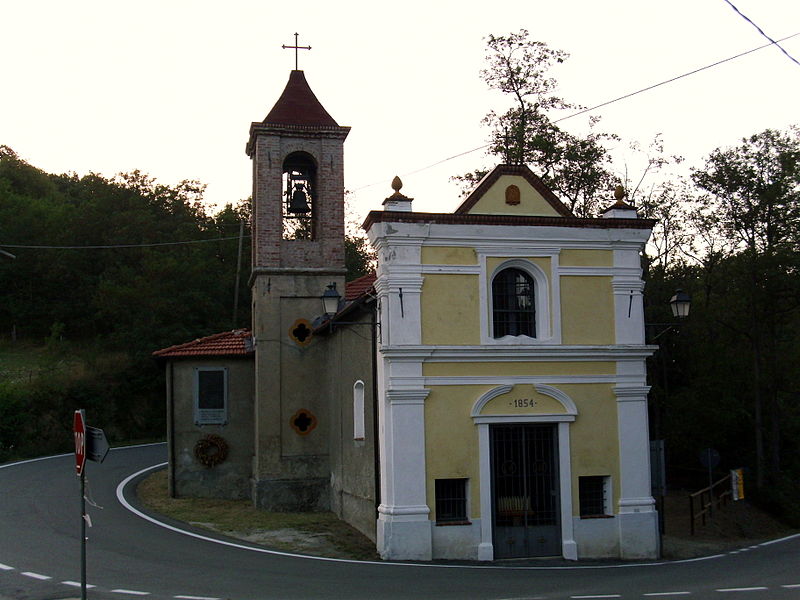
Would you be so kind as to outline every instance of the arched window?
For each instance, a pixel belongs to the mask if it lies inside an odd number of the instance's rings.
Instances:
[[[535,288],[534,279],[526,272],[520,269],[511,267],[500,271],[494,278],[492,282],[493,338],[500,338],[506,336],[521,336],[536,337],[536,317]]]
[[[364,440],[365,436],[364,387],[364,382],[358,379],[353,386],[353,407],[354,429],[354,440]]]

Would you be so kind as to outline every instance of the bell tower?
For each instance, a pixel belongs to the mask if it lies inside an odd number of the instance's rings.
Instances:
[[[332,281],[342,290],[345,286],[343,144],[351,128],[339,126],[314,95],[302,71],[294,69],[281,96],[263,121],[252,123],[246,150],[253,164],[252,263],[253,332],[255,344],[255,449],[253,461],[252,497],[256,506],[269,510],[327,510],[330,504],[329,489],[330,474],[327,406],[314,370],[321,357],[311,335],[311,322],[322,313],[320,296]]]

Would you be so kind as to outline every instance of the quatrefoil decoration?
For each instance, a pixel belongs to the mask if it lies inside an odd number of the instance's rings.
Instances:
[[[289,330],[289,337],[297,344],[301,346],[306,346],[310,343],[313,336],[313,332],[309,321],[305,319],[297,319],[292,325]]]
[[[316,428],[318,422],[316,416],[310,411],[306,409],[300,409],[290,418],[290,424],[293,430],[299,435],[307,435]]]

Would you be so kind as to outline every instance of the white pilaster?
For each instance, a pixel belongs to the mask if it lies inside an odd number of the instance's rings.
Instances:
[[[377,549],[384,559],[407,560],[430,560],[432,556],[432,538],[426,492],[425,426],[424,403],[429,391],[423,387],[422,360],[419,356],[404,355],[404,348],[421,346],[421,294],[423,279],[421,272],[421,248],[426,227],[382,224],[369,232],[380,258],[375,288],[380,302],[381,334],[379,365],[379,415],[381,462],[381,503],[378,509],[377,534]]]
[[[432,544],[429,517],[430,510],[427,505],[425,471],[424,401],[428,394],[428,390],[402,390],[387,392],[383,401],[384,416],[382,425],[387,442],[382,445],[381,468],[382,497],[377,524],[378,549],[383,559],[418,560],[430,560],[432,556]]]
[[[659,540],[657,514],[655,510],[655,502],[651,494],[647,400],[648,386],[643,385],[635,386],[615,386],[614,391],[617,399],[620,465],[620,496],[618,504],[620,551],[621,558],[657,558]]]
[[[572,485],[569,422],[559,422],[558,427],[558,443],[559,467],[561,522],[562,556],[569,560],[577,560],[578,556],[576,543],[574,537],[574,530],[572,514]]]
[[[491,480],[490,447],[490,435],[488,423],[477,424],[478,430],[479,451],[480,463],[479,467],[480,487],[481,535],[481,541],[478,547],[478,560],[485,561],[490,561],[494,559],[493,550],[493,533],[492,529],[493,517],[492,513]]]
[[[614,250],[614,273],[612,284],[614,299],[616,344],[644,344],[645,339],[644,324],[643,296],[644,284],[641,278],[641,271],[639,250],[638,246],[633,248],[619,249]]]

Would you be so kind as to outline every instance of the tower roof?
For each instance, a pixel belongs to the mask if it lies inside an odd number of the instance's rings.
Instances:
[[[337,123],[325,109],[314,94],[307,82],[303,70],[293,70],[282,94],[263,122],[265,124],[338,127]]]

